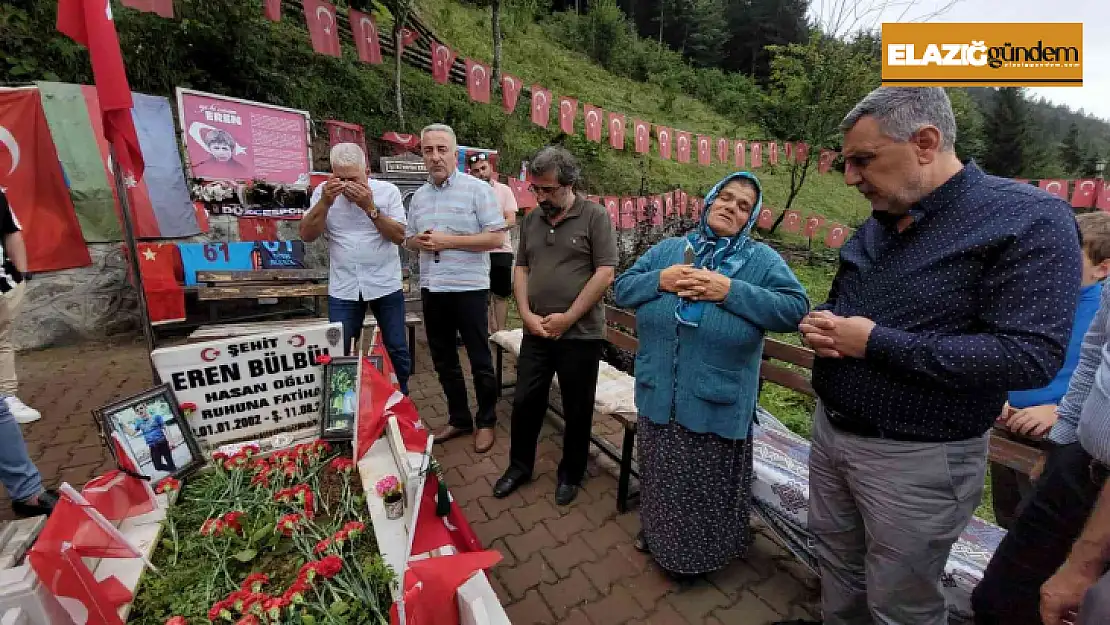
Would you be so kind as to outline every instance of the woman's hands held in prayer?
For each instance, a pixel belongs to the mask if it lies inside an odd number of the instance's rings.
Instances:
[[[689,265],[674,265],[661,271],[659,289],[665,291],[673,293],[680,297],[694,301],[702,301],[719,302],[724,300],[731,287],[731,279],[719,273],[704,269],[697,269]]]

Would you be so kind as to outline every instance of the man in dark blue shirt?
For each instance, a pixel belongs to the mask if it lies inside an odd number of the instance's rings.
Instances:
[[[809,526],[816,538],[822,578],[822,605],[826,624],[942,625],[947,622],[945,603],[937,584],[952,545],[971,518],[983,491],[989,431],[1009,391],[1047,385],[1063,363],[1080,283],[1081,255],[1074,216],[1068,204],[1031,186],[984,174],[973,162],[963,166],[954,151],[955,121],[946,92],[939,88],[877,88],[843,120],[845,179],[870,201],[873,213],[841,251],[840,265],[828,300],[799,325],[807,344],[817,350],[812,382],[819,398],[811,453]]]

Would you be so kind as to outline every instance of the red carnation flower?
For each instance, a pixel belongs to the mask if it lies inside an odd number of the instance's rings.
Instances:
[[[244,515],[244,512],[240,511],[234,511],[225,514],[222,518],[227,527],[237,533],[242,533],[242,528],[240,520]]]
[[[341,571],[343,562],[339,556],[335,555],[329,555],[319,561],[316,569],[318,574],[325,579],[329,579],[335,576]]]
[[[226,526],[223,520],[218,518],[214,519],[209,518],[203,523],[200,529],[201,535],[210,536],[222,534]]]
[[[165,623],[165,625],[188,625],[187,620],[182,616],[175,616],[168,619]]]
[[[259,619],[253,614],[248,614],[243,616],[240,620],[236,622],[236,625],[261,625]]]
[[[269,584],[271,582],[267,574],[255,572],[249,575],[241,584],[241,589],[250,592],[259,592],[262,586]]]
[[[298,513],[293,513],[282,516],[278,521],[276,526],[276,530],[286,536],[291,536],[300,529],[304,519],[302,515]]]
[[[181,482],[173,477],[166,477],[158,482],[155,488],[155,492],[159,494],[180,490],[181,486]]]

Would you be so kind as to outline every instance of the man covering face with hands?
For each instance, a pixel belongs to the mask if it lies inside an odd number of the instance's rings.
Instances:
[[[332,176],[314,190],[310,209],[301,220],[300,231],[302,239],[310,242],[323,235],[327,238],[329,253],[329,320],[343,324],[344,353],[348,354],[360,335],[367,308],[374,314],[403,392],[407,394],[407,383],[411,369],[411,358],[406,336],[405,309],[398,244],[403,241],[406,217],[400,192],[394,184],[368,179],[365,152],[355,143],[340,143],[333,147],[331,153]]]

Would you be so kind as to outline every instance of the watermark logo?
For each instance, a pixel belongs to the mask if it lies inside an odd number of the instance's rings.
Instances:
[[[1082,43],[1083,25],[1079,23],[884,23],[882,27],[883,64],[882,81],[885,86],[1082,86],[1083,68]]]

